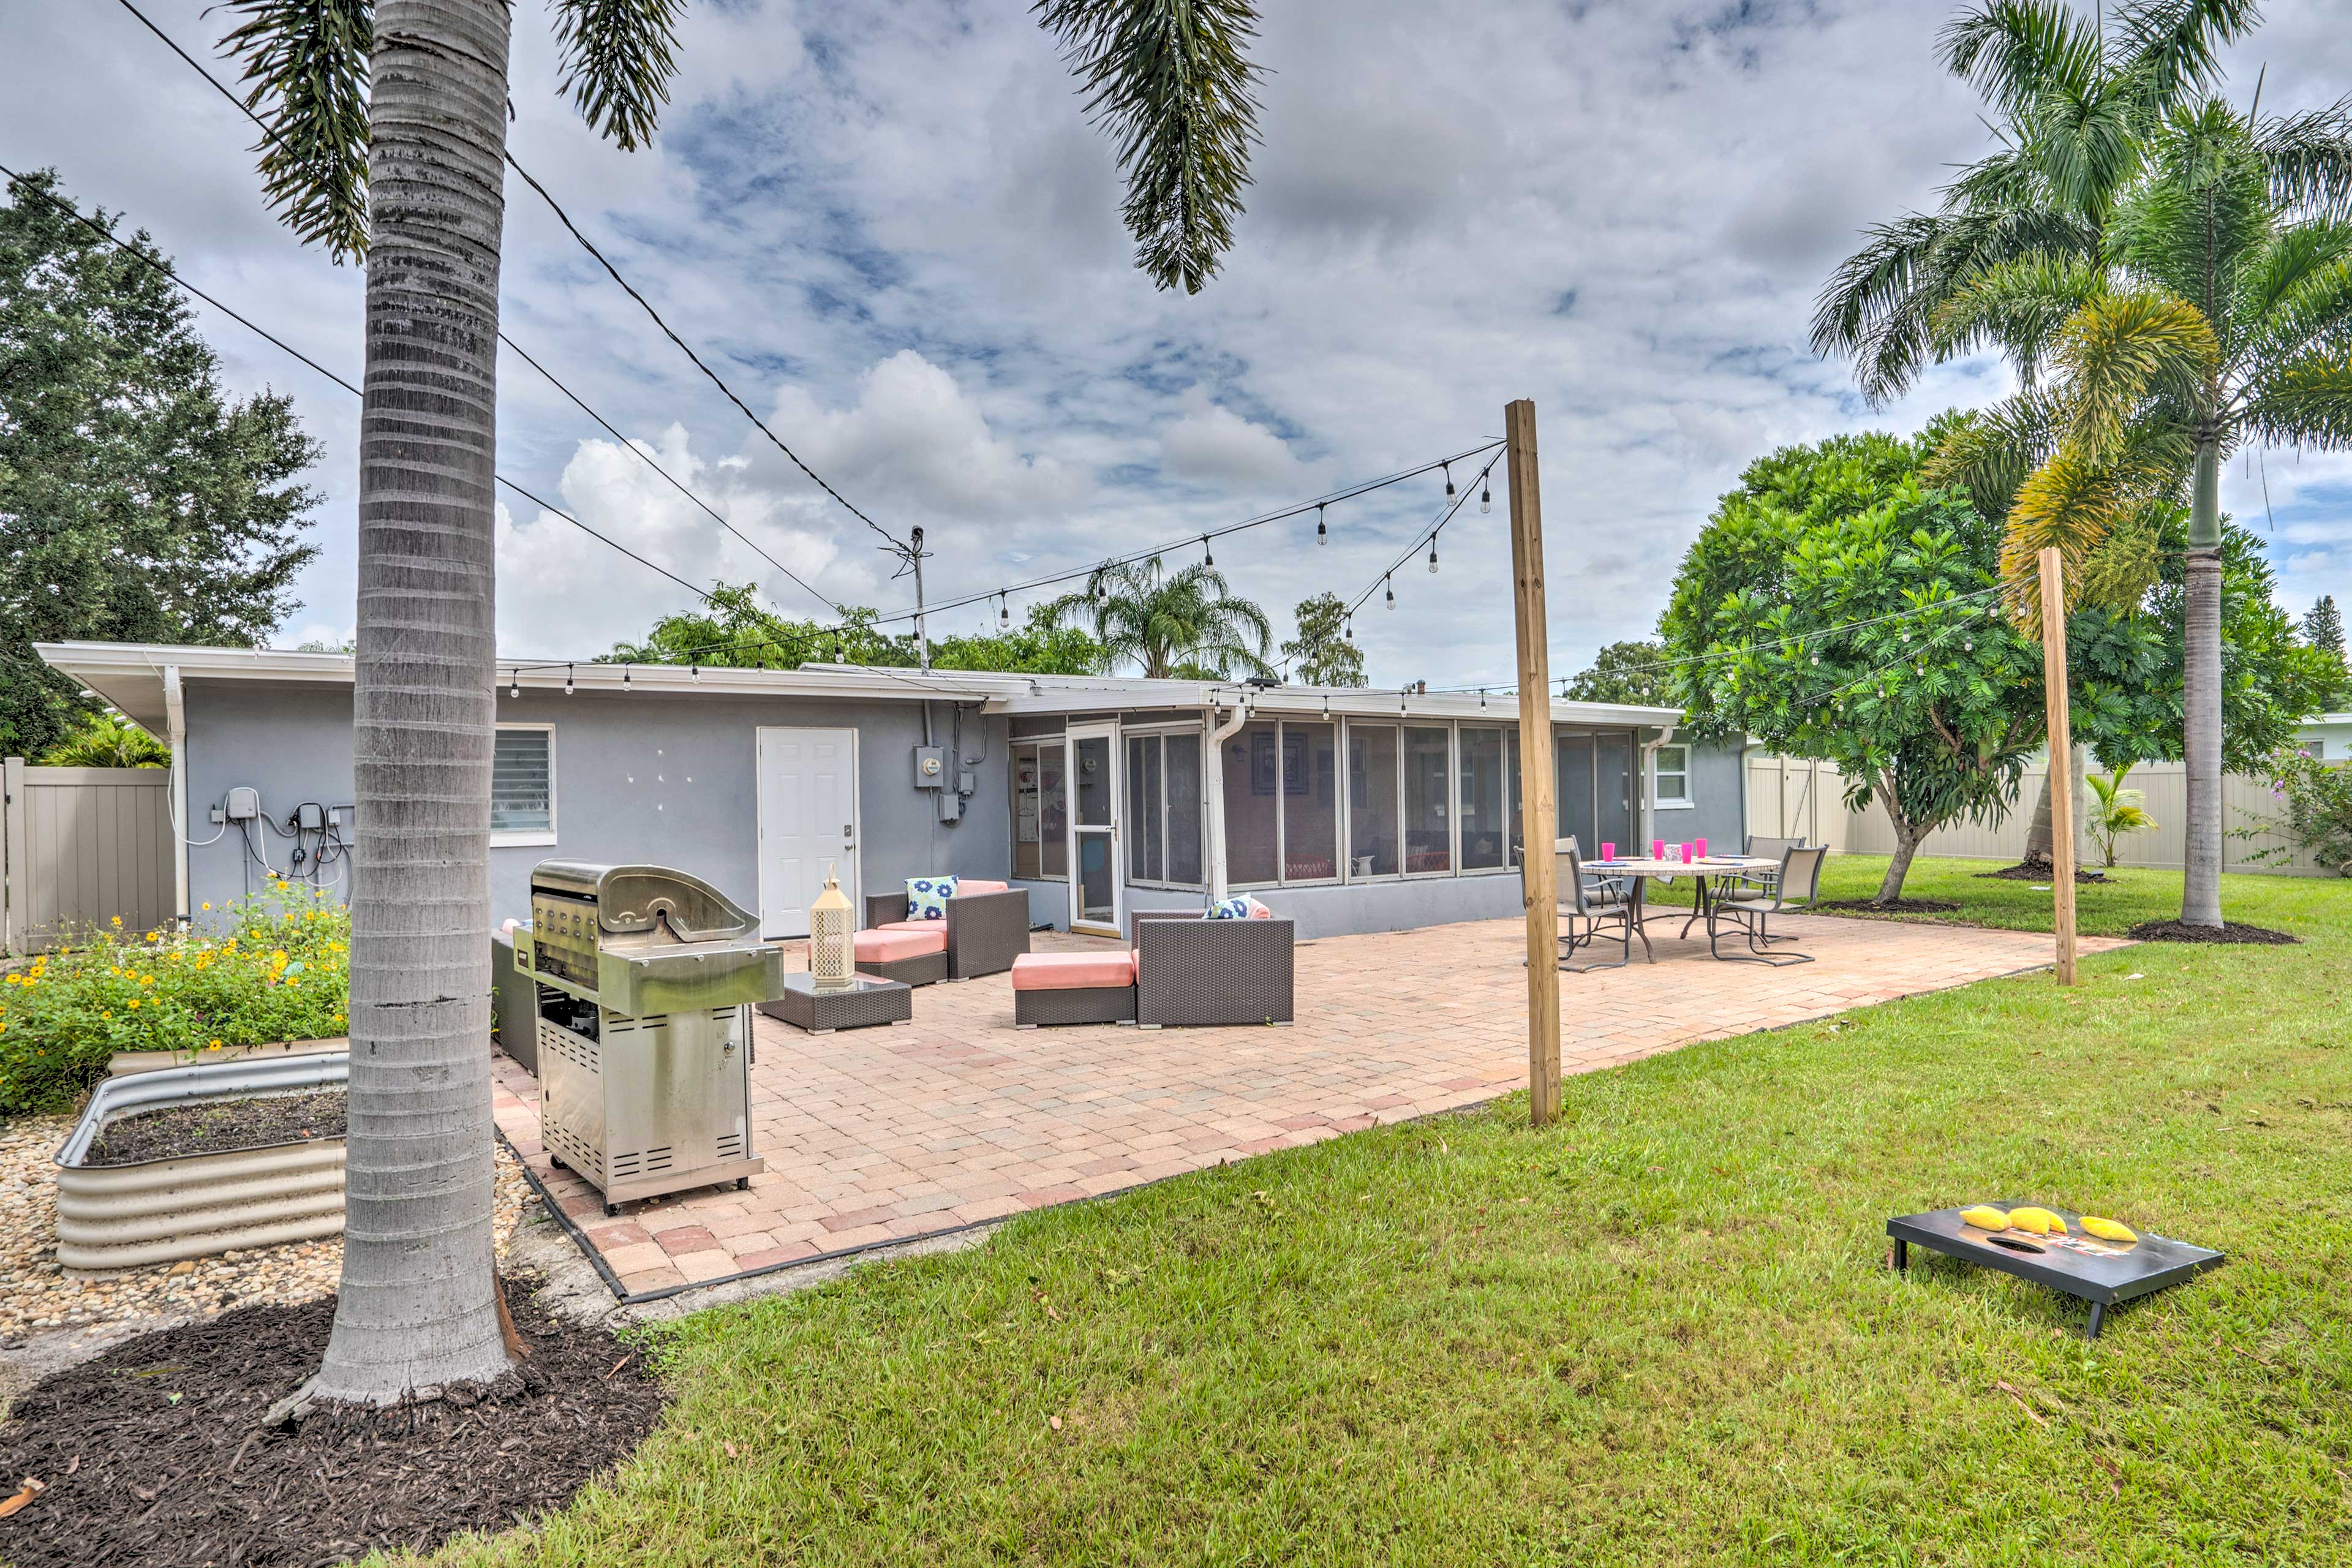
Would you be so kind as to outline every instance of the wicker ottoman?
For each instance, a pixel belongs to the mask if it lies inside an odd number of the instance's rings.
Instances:
[[[1016,1028],[1079,1024],[1132,1023],[1137,1016],[1132,955],[1124,951],[1095,953],[1024,953],[1014,958],[1012,968]]]
[[[947,935],[943,924],[933,922],[940,929],[926,931],[867,930],[856,932],[853,939],[855,966],[858,971],[912,986],[927,985],[946,980],[949,971]]]

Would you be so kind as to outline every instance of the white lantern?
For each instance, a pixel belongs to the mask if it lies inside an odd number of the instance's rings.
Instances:
[[[840,889],[829,863],[826,884],[811,907],[810,965],[814,983],[819,989],[844,990],[853,984],[853,924],[851,905]]]

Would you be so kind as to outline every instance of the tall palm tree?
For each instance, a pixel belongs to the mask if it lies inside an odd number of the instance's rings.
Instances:
[[[365,363],[359,495],[351,1101],[345,1254],[335,1324],[320,1369],[278,1412],[326,1398],[381,1404],[459,1379],[492,1379],[508,1367],[493,1268],[487,854],[494,687],[493,458],[510,0],[233,0],[227,47],[244,59],[249,103],[270,125],[258,168],[285,222],[339,258],[366,255]],[[1255,135],[1249,0],[1042,0],[1034,11],[1088,91],[1087,109],[1118,142],[1139,264],[1163,288],[1201,289],[1230,245]],[[565,87],[590,124],[626,151],[647,143],[668,94],[684,0],[552,0]]]
[[[1146,678],[1195,675],[1220,679],[1272,673],[1266,661],[1272,647],[1271,621],[1255,602],[1231,595],[1224,576],[1204,561],[1168,573],[1157,555],[1143,562],[1105,565],[1088,575],[1085,587],[1050,602],[1040,610],[1052,625],[1086,625],[1101,646],[1100,665],[1104,674],[1132,662]]]
[[[1868,244],[1838,269],[1817,303],[1814,346],[1854,358],[1864,392],[1878,402],[1905,391],[1927,365],[1993,345],[2011,358],[2025,389],[1965,424],[1936,467],[1943,476],[1967,484],[1985,510],[2011,517],[2011,556],[2021,619],[2037,616],[2026,569],[2034,545],[2069,518],[2088,530],[2069,541],[2070,595],[2129,608],[2153,581],[2156,503],[2168,498],[2158,432],[2137,424],[2130,512],[2021,511],[2029,478],[2047,494],[2066,474],[2082,482],[2084,452],[2045,473],[2073,420],[2069,389],[2044,386],[2049,371],[2070,374],[2074,312],[2106,286],[2125,218],[2164,177],[2155,165],[2159,145],[2175,145],[2183,117],[2205,114],[2204,90],[2219,79],[2218,49],[2245,34],[2259,17],[2252,0],[2149,0],[2086,17],[2056,0],[1980,0],[1948,24],[1940,40],[1944,63],[1983,92],[2004,145],[1948,185],[1942,208],[1872,229]],[[2219,458],[2222,437],[2172,446],[2173,490],[2201,477],[2192,510],[2184,668],[2184,745],[2191,798],[2182,920],[2220,925],[2221,792]],[[2273,119],[2244,133],[2283,219],[2336,217],[2352,189],[2352,123],[2341,105],[2315,113]]]
[[[2345,190],[2313,190],[2277,157],[2277,126],[2252,126],[2223,100],[2175,107],[2145,140],[2147,170],[2116,203],[2095,262],[2063,264],[2026,257],[1986,270],[1937,314],[1939,342],[1988,341],[2047,365],[2047,382],[2000,411],[1998,437],[1965,437],[1942,459],[1952,473],[2033,463],[2014,494],[2005,551],[2013,581],[2022,584],[2034,552],[2054,544],[2087,580],[2132,578],[2123,563],[2157,563],[2155,519],[2186,491],[2189,504],[2184,638],[2184,748],[2188,781],[2183,921],[2219,927],[2222,828],[2221,464],[2237,449],[2264,445],[2352,447],[2352,225],[2344,221]],[[2352,147],[2352,119],[2337,110],[2334,132]]]

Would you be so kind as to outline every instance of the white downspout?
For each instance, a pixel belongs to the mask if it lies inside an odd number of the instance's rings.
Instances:
[[[1637,852],[1643,852],[1655,835],[1653,766],[1655,752],[1672,740],[1676,725],[1670,722],[1664,725],[1656,738],[1643,743],[1641,752],[1636,782],[1638,810]]]
[[[169,809],[173,829],[175,880],[175,912],[183,921],[191,916],[190,862],[187,832],[188,814],[185,752],[187,741],[184,697],[180,671],[176,665],[166,665],[162,673],[167,723],[167,742],[172,756]]]
[[[1217,706],[1213,703],[1206,711],[1207,742],[1202,764],[1203,816],[1209,844],[1209,899],[1213,903],[1228,897],[1227,864],[1222,756],[1222,743],[1242,729],[1247,719],[1246,708],[1237,700],[1232,718],[1221,723],[1217,719]]]

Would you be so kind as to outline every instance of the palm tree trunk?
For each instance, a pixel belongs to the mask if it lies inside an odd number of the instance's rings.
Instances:
[[[492,1214],[494,1168],[489,1067],[488,827],[495,689],[493,498],[496,363],[509,14],[506,0],[378,0],[373,74],[370,197],[373,241],[366,269],[366,368],[360,479],[350,1102],[344,1253],[336,1321],[310,1397],[383,1404],[457,1380],[491,1380],[508,1368],[495,1299]]]
[[[2216,928],[2223,924],[2219,883],[2222,858],[2221,763],[2222,755],[2221,616],[2221,589],[2218,440],[2208,435],[2197,452],[2186,575],[2184,640],[2184,744],[2186,805],[2182,922]]]

